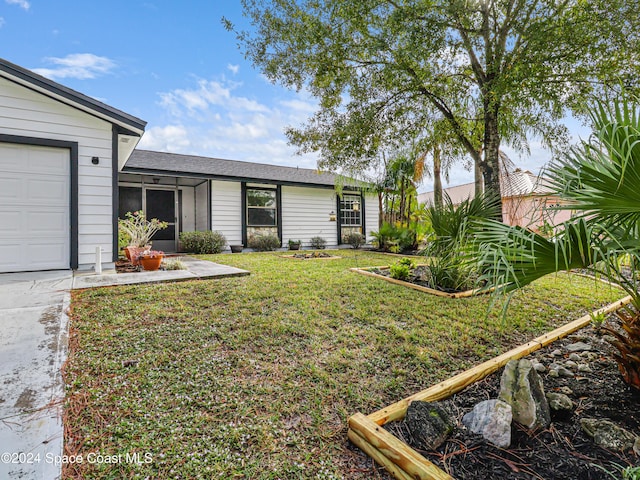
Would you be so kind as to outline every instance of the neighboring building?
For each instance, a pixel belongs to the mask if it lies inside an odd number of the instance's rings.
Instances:
[[[571,210],[553,210],[562,202],[559,198],[551,194],[551,190],[544,180],[528,171],[517,169],[501,179],[502,202],[503,208],[503,222],[510,225],[517,225],[537,232],[546,225],[551,226],[557,225],[571,218]],[[469,183],[444,189],[455,206],[466,199],[473,198],[475,194],[475,183]],[[433,203],[433,191],[418,195],[419,203]]]
[[[370,239],[369,231],[378,226],[378,203],[374,196],[362,194],[354,182],[343,187],[343,197],[336,195],[334,175],[313,170],[138,150],[134,150],[144,132],[146,122],[0,58],[0,217],[3,227],[0,237],[0,272],[58,269],[90,269],[95,263],[97,247],[101,248],[104,268],[111,267],[118,256],[118,216],[128,211],[143,209],[148,217],[169,221],[170,227],[155,238],[153,247],[176,251],[179,231],[220,230],[231,244],[245,244],[251,234],[274,233],[285,243],[290,239],[303,241],[304,246],[314,236],[324,237],[330,247],[339,245],[347,232],[360,231]]]

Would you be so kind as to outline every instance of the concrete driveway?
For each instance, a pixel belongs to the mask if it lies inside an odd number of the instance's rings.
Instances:
[[[63,431],[61,421],[62,405],[64,390],[60,369],[67,353],[68,323],[66,312],[69,305],[72,271],[51,271],[0,275],[0,478],[15,479],[56,479],[60,477],[60,465],[56,464],[62,454]]]

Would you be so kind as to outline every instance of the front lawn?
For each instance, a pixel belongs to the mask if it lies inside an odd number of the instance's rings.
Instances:
[[[581,277],[549,276],[514,296],[506,320],[500,316],[501,303],[488,315],[491,298],[452,299],[437,297],[351,272],[348,268],[390,264],[398,258],[346,249],[337,260],[291,260],[274,253],[209,256],[204,258],[252,271],[249,277],[87,290],[73,293],[70,356],[66,367],[65,454],[83,456],[84,462],[66,465],[65,478],[125,478],[368,479],[381,477],[370,460],[347,443],[346,419],[355,412],[370,413],[622,296],[620,292]]]

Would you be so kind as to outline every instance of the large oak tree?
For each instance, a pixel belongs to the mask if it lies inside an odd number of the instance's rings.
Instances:
[[[245,13],[254,28],[236,33],[247,56],[271,80],[290,88],[307,89],[319,100],[319,110],[306,124],[288,130],[289,140],[303,151],[320,151],[322,168],[366,169],[380,148],[401,144],[426,134],[432,124],[444,118],[451,125],[449,129],[482,171],[485,190],[499,195],[499,153],[502,142],[526,150],[528,136],[538,136],[548,147],[566,140],[566,130],[559,121],[570,111],[579,114],[588,97],[634,84],[639,74],[639,0],[242,0]]]

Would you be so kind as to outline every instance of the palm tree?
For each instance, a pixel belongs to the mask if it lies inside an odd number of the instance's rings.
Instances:
[[[591,112],[595,131],[591,139],[574,148],[560,160],[553,163],[547,173],[552,189],[568,203],[557,208],[575,210],[582,212],[558,227],[558,232],[550,239],[518,227],[510,227],[497,222],[487,221],[482,224],[483,230],[476,235],[478,253],[484,274],[483,279],[503,292],[513,291],[549,273],[580,268],[604,277],[622,287],[633,298],[628,308],[618,313],[622,329],[607,327],[607,331],[616,339],[611,342],[619,350],[614,355],[624,380],[635,389],[640,389],[640,295],[636,268],[640,261],[640,113],[638,106],[625,100],[611,107],[599,105]]]

